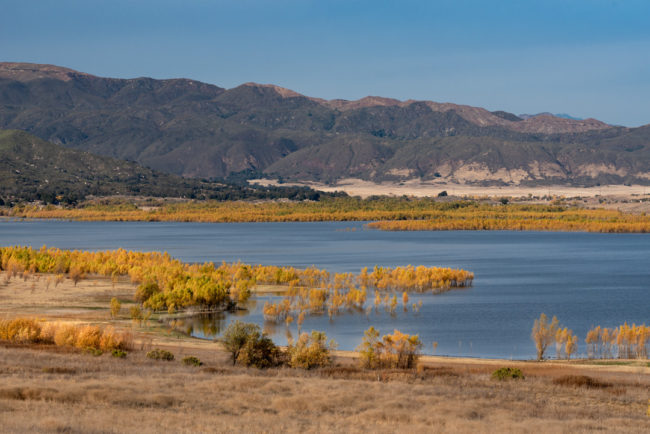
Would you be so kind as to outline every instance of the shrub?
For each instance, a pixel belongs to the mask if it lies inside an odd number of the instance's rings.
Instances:
[[[40,323],[34,319],[22,318],[0,321],[0,339],[21,343],[30,343],[39,341],[41,330],[42,328]]]
[[[84,352],[97,357],[102,355],[103,353],[102,349],[90,347],[86,347],[85,349],[84,347]]]
[[[300,335],[296,343],[290,342],[287,349],[288,362],[291,367],[297,368],[310,369],[318,367],[325,367],[331,364],[330,350],[335,348],[335,342],[331,340],[328,346],[326,334],[324,332],[312,331],[311,335],[304,333]]]
[[[77,331],[75,341],[75,346],[79,348],[88,348],[99,349],[102,333],[100,328],[96,326],[92,326],[88,325],[80,328]]]
[[[270,338],[262,334],[257,333],[249,337],[249,338],[238,356],[237,362],[249,367],[253,366],[259,369],[269,368],[281,364],[282,358],[282,354],[278,347],[273,342]]]
[[[201,366],[204,364],[197,357],[193,356],[187,356],[182,359],[182,363],[189,366]]]
[[[41,342],[49,344],[55,344],[54,337],[57,330],[60,324],[56,323],[49,322],[51,323],[46,323],[41,327],[40,338],[39,338]]]
[[[110,352],[113,357],[120,358],[126,358],[126,357],[128,353],[119,349],[114,349]]]
[[[588,376],[582,375],[566,375],[557,378],[553,380],[553,384],[565,386],[581,387],[594,388],[608,388],[614,386],[610,383],[601,381]]]
[[[117,298],[113,297],[110,302],[110,310],[111,316],[112,318],[116,318],[119,314],[121,309],[121,304]]]
[[[418,335],[410,335],[402,333],[396,329],[392,335],[384,335],[379,341],[379,332],[371,326],[364,334],[363,342],[357,349],[361,366],[368,369],[387,368],[410,369],[416,366],[422,344]]]
[[[253,366],[261,369],[281,364],[281,355],[280,351],[270,338],[263,334],[258,326],[254,324],[235,321],[224,331],[221,341],[228,352],[230,352],[233,365],[237,363],[247,366]]]
[[[133,349],[133,335],[129,332],[116,332],[112,326],[107,326],[104,330],[101,336],[100,341],[100,348],[105,351],[112,351],[113,349],[128,350]]]
[[[509,379],[523,379],[525,378],[521,370],[517,368],[503,367],[495,371],[491,374],[492,379],[503,381]]]
[[[362,343],[357,349],[359,353],[359,362],[362,368],[369,369],[377,369],[380,365],[380,360],[379,347],[380,343],[379,338],[379,332],[372,326],[364,332]]]
[[[146,354],[146,357],[151,359],[169,361],[173,361],[174,359],[174,355],[170,352],[165,350],[159,349],[154,349]]]
[[[69,274],[69,278],[73,281],[74,285],[75,287],[79,281],[85,278],[85,274],[83,272],[80,267],[71,267],[68,273]]]
[[[54,343],[58,346],[67,346],[71,347],[75,346],[77,340],[78,326],[71,324],[60,324],[56,329],[54,336]]]
[[[140,307],[138,306],[132,306],[130,309],[130,316],[134,323],[136,322],[140,324],[141,324],[142,320],[142,311]]]
[[[236,320],[235,322],[230,324],[224,332],[222,336],[221,341],[225,348],[231,355],[232,364],[235,365],[243,348],[251,337],[262,334],[261,333],[259,326],[249,323],[244,323]]]

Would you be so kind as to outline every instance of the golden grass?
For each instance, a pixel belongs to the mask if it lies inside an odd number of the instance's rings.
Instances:
[[[524,370],[526,380],[496,382],[482,369],[431,366],[418,370],[364,371],[350,365],[310,371],[286,369],[255,370],[229,366],[226,353],[210,350],[189,352],[179,347],[167,347],[178,357],[173,363],[148,360],[141,351],[130,353],[127,359],[116,359],[108,355],[97,357],[75,353],[55,352],[23,346],[0,346],[0,414],[12,414],[3,421],[1,430],[7,432],[162,432],[531,432],[591,432],[597,430],[612,432],[649,432],[650,419],[646,416],[649,380],[646,376],[611,374],[590,374],[596,380],[613,384],[613,388],[588,388],[554,384],[558,374],[580,375],[580,368],[562,367],[558,369],[548,364],[531,364],[547,371]],[[187,355],[198,355],[206,366],[202,368],[185,366],[180,360]]]
[[[55,345],[61,347],[74,347],[85,350],[100,350],[108,351],[116,349],[125,350],[133,348],[133,339],[131,331],[116,331],[111,325],[103,329],[95,325],[82,325],[71,323],[44,323],[36,319],[30,318],[15,318],[0,321],[0,340],[12,343],[34,343]]]
[[[507,205],[484,203],[477,201],[442,202],[427,198],[386,198],[364,201],[353,198],[341,198],[324,200],[320,202],[201,202],[167,203],[153,210],[146,210],[130,205],[90,205],[79,208],[24,206],[0,210],[5,215],[14,217],[60,219],[87,221],[162,221],[222,223],[229,222],[286,222],[309,221],[359,221],[376,220],[369,227],[385,230],[536,230],[610,232],[650,232],[650,216],[624,213],[611,209],[588,209],[576,207],[513,203]]]

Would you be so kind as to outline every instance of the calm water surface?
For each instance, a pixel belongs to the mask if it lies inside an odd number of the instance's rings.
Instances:
[[[424,265],[463,268],[475,272],[474,286],[469,289],[452,291],[439,295],[412,295],[412,301],[423,300],[423,306],[418,314],[399,312],[393,317],[383,312],[366,314],[343,314],[331,320],[326,316],[307,318],[303,330],[324,330],[339,343],[340,349],[354,349],[359,343],[364,330],[372,324],[383,333],[399,328],[403,332],[419,334],[425,344],[424,353],[433,353],[433,341],[438,343],[435,354],[461,356],[513,358],[532,358],[536,353],[529,334],[533,321],[542,312],[558,316],[561,322],[580,336],[579,351],[584,352],[584,334],[593,325],[612,327],[625,322],[650,323],[650,234],[608,234],[529,232],[484,232],[464,231],[442,232],[385,232],[363,229],[363,223],[340,222],[314,223],[255,223],[221,224],[113,222],[0,221],[0,245],[45,245],[68,249],[99,250],[121,248],[145,251],[166,251],[185,262],[234,261],[302,267],[313,265],[335,272],[357,272],[364,266]],[[198,320],[188,325],[196,336],[217,334],[234,317],[228,315],[208,320]],[[245,320],[265,325],[260,311],[265,297],[253,302]],[[286,342],[286,327],[279,326],[270,330],[276,343]]]

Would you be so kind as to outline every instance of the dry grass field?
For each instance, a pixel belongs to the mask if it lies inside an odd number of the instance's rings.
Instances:
[[[97,357],[74,349],[44,345],[0,343],[0,432],[378,432],[650,432],[650,368],[647,361],[616,365],[546,362],[541,363],[435,357],[424,357],[418,370],[363,371],[356,367],[354,353],[337,351],[333,367],[308,371],[285,368],[262,370],[233,367],[217,343],[175,336],[152,327],[134,329],[137,347],[123,360],[106,353]],[[91,278],[75,285],[68,279],[46,288],[47,275],[0,282],[0,319],[28,315],[50,320],[80,321],[131,327],[127,316],[111,321],[108,309],[110,297],[130,300],[134,287],[124,280],[115,285],[108,279]],[[521,368],[526,379],[501,381],[491,379],[491,373],[502,365]],[[175,360],[170,362],[147,359],[145,353],[155,347],[174,352]],[[180,359],[191,354],[205,363],[200,367],[185,366]]]
[[[169,362],[148,360],[142,351],[131,352],[125,360],[105,355],[98,357],[49,348],[0,346],[0,412],[3,432],[484,432],[649,432],[650,418],[647,414],[650,384],[647,374],[591,373],[594,383],[591,387],[555,382],[564,375],[577,375],[582,368],[557,367],[534,364],[524,370],[525,380],[498,381],[490,379],[490,366],[431,366],[421,371],[362,371],[347,365],[311,371],[286,369],[256,370],[229,366],[225,353],[168,346],[176,355],[176,361]],[[202,367],[188,367],[177,361],[186,354],[198,355],[206,364]]]

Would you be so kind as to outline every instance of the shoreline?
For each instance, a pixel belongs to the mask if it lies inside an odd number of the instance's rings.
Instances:
[[[0,282],[0,293],[5,299],[4,305],[0,307],[0,318],[32,317],[54,322],[88,323],[105,326],[110,325],[133,331],[137,342],[190,349],[223,352],[221,346],[212,339],[195,337],[169,326],[169,320],[180,319],[202,314],[199,312],[179,312],[171,316],[164,314],[156,315],[143,326],[136,326],[126,314],[130,306],[137,304],[131,300],[136,287],[124,276],[114,283],[108,277],[90,276],[75,285],[67,278],[55,286],[54,275],[40,274],[37,281],[35,277],[28,280],[16,277],[8,284]],[[650,360],[638,359],[597,359],[577,358],[569,361],[562,359],[546,359],[540,362],[534,359],[517,359],[471,356],[421,354],[421,362],[426,365],[498,366],[509,365],[520,367],[541,366],[550,367],[583,367],[591,371],[642,372],[650,375]],[[347,365],[352,364],[358,357],[358,352],[351,350],[335,350],[331,353],[341,362]],[[122,314],[117,318],[110,318],[109,303],[112,297],[116,297],[122,301]],[[261,292],[252,292],[262,295],[277,291],[282,286],[274,285],[262,285]],[[49,279],[53,288],[45,289]]]

